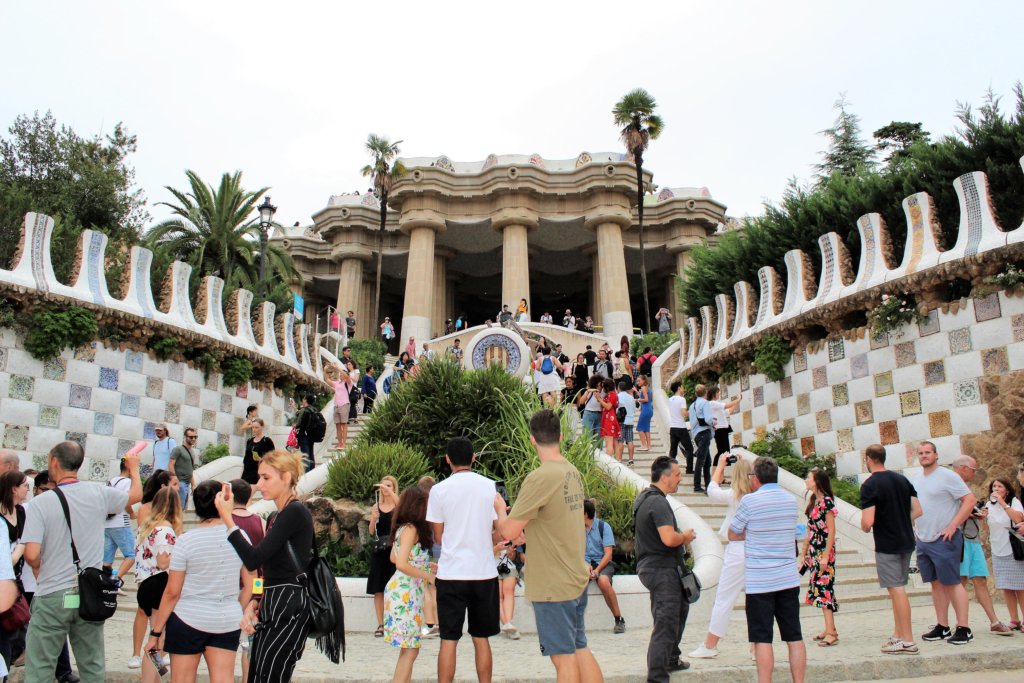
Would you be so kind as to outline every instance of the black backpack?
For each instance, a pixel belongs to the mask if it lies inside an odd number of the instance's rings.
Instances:
[[[310,409],[311,414],[306,431],[310,439],[315,443],[322,443],[325,437],[327,428],[326,421],[321,412]]]
[[[650,376],[652,372],[653,363],[649,354],[642,357],[639,364],[639,368],[638,373],[645,376]]]

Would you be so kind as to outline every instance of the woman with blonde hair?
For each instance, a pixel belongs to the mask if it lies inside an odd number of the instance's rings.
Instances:
[[[385,475],[374,487],[376,494],[376,501],[371,511],[369,531],[374,538],[374,542],[366,588],[366,595],[373,595],[374,607],[378,622],[378,626],[374,633],[375,637],[384,637],[384,590],[397,569],[391,558],[391,545],[389,539],[392,529],[392,516],[399,503],[399,487],[397,479],[391,475]]]
[[[304,649],[309,626],[308,594],[299,576],[305,573],[313,556],[314,533],[312,517],[308,509],[298,498],[297,486],[304,469],[301,454],[275,449],[260,460],[258,489],[265,499],[273,501],[277,509],[268,520],[266,536],[254,547],[233,519],[234,501],[231,486],[226,483],[216,498],[217,513],[228,528],[228,540],[247,570],[263,572],[263,592],[253,594],[245,608],[241,624],[245,633],[253,634],[248,675],[248,683],[281,683],[291,680],[294,668]],[[318,640],[318,644],[330,649],[336,644]]]
[[[171,487],[163,487],[157,491],[151,502],[148,515],[144,523],[139,526],[136,536],[136,560],[135,567],[138,607],[148,620],[159,607],[167,585],[171,554],[178,536],[182,533],[182,511],[178,494]],[[141,658],[141,683],[159,683],[160,677],[149,657]]]
[[[744,585],[745,575],[744,541],[728,541],[727,531],[742,497],[751,491],[750,480],[753,470],[750,462],[736,456],[728,456],[720,459],[707,488],[707,495],[712,501],[729,505],[726,516],[719,531],[720,537],[727,543],[716,597],[705,642],[688,655],[692,658],[715,658],[718,654],[717,645],[727,632],[729,618],[737,598]],[[733,457],[738,458],[733,467],[731,489],[722,489],[725,467]]]

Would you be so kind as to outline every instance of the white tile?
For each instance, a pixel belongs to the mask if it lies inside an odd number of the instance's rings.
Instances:
[[[99,371],[100,367],[94,363],[89,363],[85,361],[70,359],[67,362],[66,381],[70,383],[91,387],[96,387],[99,383]]]
[[[209,390],[204,388],[200,390],[200,408],[207,410],[219,411],[220,407],[220,392]]]
[[[1011,321],[1011,317],[1005,316],[979,323],[975,322],[972,326],[972,338],[979,341],[981,348],[988,348],[1010,344],[1014,342]]]
[[[197,407],[183,405],[181,408],[181,424],[184,426],[197,426],[201,424],[202,414],[202,409]]]
[[[46,453],[54,446],[65,439],[65,431],[62,429],[38,427],[32,427],[29,431],[27,446],[27,452],[32,453]]]
[[[870,373],[868,376],[852,380],[847,383],[849,398],[851,405],[857,402],[874,398],[874,388],[873,377]]]
[[[752,413],[753,425],[767,425],[768,421],[767,408],[766,404],[753,409]],[[244,415],[244,407],[241,412],[240,415]]]
[[[978,377],[983,374],[982,364],[978,350],[975,350],[970,352],[948,356],[945,361],[946,378],[947,382],[953,382]],[[975,349],[977,349],[977,340],[974,340],[975,345]]]
[[[837,443],[835,431],[831,431],[815,435],[816,453],[819,455],[830,453],[835,453],[837,449]]]
[[[873,418],[875,423],[901,418],[900,402],[898,392],[891,395],[875,399],[873,403]]]
[[[853,402],[845,406],[835,407],[830,410],[833,430],[854,426],[856,421]]]
[[[234,426],[233,422],[234,418],[232,415],[225,413],[218,413],[216,416],[216,432],[223,434],[232,434],[234,430]]]
[[[781,390],[780,383],[776,382],[772,382],[764,386],[764,400],[765,404],[774,403],[779,401],[781,397]],[[248,400],[252,401],[255,398],[260,398],[258,395],[259,393],[250,388]]]
[[[113,435],[121,439],[126,439],[137,440],[143,438],[145,420],[141,418],[121,415],[115,415]]]
[[[903,468],[902,474],[906,477],[912,481],[923,473],[920,466],[915,465],[909,467]]]
[[[948,382],[943,384],[922,388],[920,391],[922,412],[927,415],[929,413],[943,410],[947,410],[955,406],[955,399],[954,386]]]
[[[872,423],[867,425],[853,426],[853,432],[854,446],[860,452],[871,445],[879,443],[879,430],[876,424]]]
[[[43,363],[31,357],[26,351],[14,348],[10,348],[6,365],[6,372],[13,375],[26,375],[34,377],[38,377],[42,375]]]
[[[86,453],[89,458],[107,461],[116,461],[115,457],[117,452],[118,437],[93,434],[88,434],[87,438]],[[120,465],[116,462],[107,469],[112,477]]]
[[[921,364],[928,361],[944,358],[948,353],[948,336],[941,331],[919,339],[915,345],[917,363]]]
[[[810,407],[812,413],[822,410],[828,410],[833,407],[832,392],[831,386],[826,386],[825,388],[813,391],[810,395]]]
[[[870,372],[874,374],[895,368],[895,360],[893,348],[894,342],[890,339],[890,345],[883,348],[870,351],[868,356]]]
[[[33,402],[40,404],[60,406],[68,404],[70,393],[69,385],[67,383],[46,379],[36,375],[34,382]],[[8,396],[7,387],[5,386],[0,396]],[[3,373],[5,379],[9,378],[9,374]],[[10,421],[5,419],[2,421]]]
[[[105,413],[118,414],[120,410],[121,400],[122,395],[120,391],[97,388],[93,388],[90,406],[92,411]]]
[[[991,429],[991,423],[988,405],[982,404],[951,409],[951,421],[954,434],[967,434]]]
[[[960,436],[957,434],[930,439],[935,445],[940,460],[942,464],[948,464],[961,454],[961,449]]]
[[[64,407],[61,412],[60,428],[66,431],[70,431],[88,433],[93,431],[94,425],[94,411],[78,408]]]
[[[14,425],[25,425],[33,428],[37,425],[39,406],[36,402],[3,397],[0,401],[0,413],[3,417],[3,422]]]
[[[143,369],[143,373],[149,377],[156,377],[166,379],[170,365],[170,361],[161,361],[154,359],[147,355],[144,360]]]
[[[145,375],[137,372],[127,371],[122,369],[119,374],[119,380],[118,391],[122,393],[132,395],[145,396],[147,379]]]
[[[125,353],[117,349],[110,349],[106,347],[101,343],[97,344],[94,362],[102,367],[121,369],[124,367],[125,357]]]
[[[918,389],[924,386],[923,373],[923,366],[916,364],[901,368],[897,368],[893,370],[893,386],[896,393]],[[891,417],[879,418],[876,412],[876,419],[892,419]],[[898,412],[892,417],[899,417]]]
[[[905,468],[907,463],[906,454],[906,450],[904,444],[893,444],[885,447],[886,451],[886,467],[889,469],[899,470]]]
[[[150,398],[143,395],[140,399],[139,417],[145,420],[156,422],[163,422],[165,417],[166,404],[164,400]]]
[[[927,415],[922,414],[903,418],[898,421],[898,425],[900,441],[904,443],[930,439],[930,434]]]
[[[855,452],[838,454],[836,459],[837,469],[837,475],[841,477],[855,475],[860,473],[862,465],[862,458],[860,453]]]
[[[849,350],[843,359],[833,362],[828,363],[828,368],[827,372],[828,380],[830,385],[839,384],[851,380],[850,357]]]
[[[205,385],[205,381],[201,370],[191,368],[186,365],[184,369],[183,379],[185,386],[197,386],[201,387]]]
[[[798,437],[816,435],[816,420],[814,412],[805,415],[796,417],[796,434]],[[797,440],[796,452],[800,453],[799,441]]]
[[[167,403],[184,403],[186,396],[186,385],[175,381],[165,380],[163,398]]]
[[[1008,346],[1008,357],[1010,369],[1014,371],[1024,369],[1024,343],[1018,342]]]
[[[778,400],[779,413],[780,419],[783,420],[797,416],[796,415],[796,401],[795,396],[790,396],[790,397]],[[260,410],[261,414],[268,409],[262,405]],[[277,399],[275,396],[275,406],[277,403]]]

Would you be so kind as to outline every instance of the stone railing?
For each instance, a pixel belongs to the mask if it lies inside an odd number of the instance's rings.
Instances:
[[[81,235],[70,285],[62,284],[55,275],[50,250],[54,220],[44,214],[28,213],[25,218],[19,245],[10,270],[0,268],[0,293],[33,302],[48,301],[69,303],[96,311],[100,322],[132,327],[133,339],[143,341],[152,335],[173,335],[188,344],[211,347],[248,359],[274,377],[288,377],[299,383],[319,383],[321,375],[320,355],[313,351],[321,345],[309,325],[298,323],[291,312],[275,315],[274,304],[266,302],[256,311],[255,324],[251,324],[253,293],[243,289],[233,291],[225,306],[222,298],[224,282],[220,277],[204,276],[194,305],[189,298],[190,265],[176,261],[169,268],[157,297],[151,287],[152,252],[142,247],[131,247],[128,267],[116,295],[109,292],[105,273],[108,236],[95,230],[84,230]]]

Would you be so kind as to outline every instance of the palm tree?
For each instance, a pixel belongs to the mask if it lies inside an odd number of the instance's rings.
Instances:
[[[377,247],[375,294],[372,320],[374,325],[378,323],[381,293],[382,253],[387,214],[387,204],[389,195],[395,181],[405,175],[406,169],[397,157],[400,152],[398,145],[403,141],[390,142],[387,138],[370,133],[366,142],[366,149],[374,160],[372,164],[364,166],[361,171],[363,176],[372,177],[374,193],[380,203],[380,218]]]
[[[192,265],[192,290],[206,275],[217,275],[225,281],[225,295],[242,286],[255,292],[259,283],[259,217],[254,207],[269,187],[247,192],[241,185],[241,172],[223,174],[218,188],[205,184],[193,170],[185,172],[190,184],[190,193],[166,187],[178,203],[159,202],[171,209],[173,217],[151,228],[145,236],[144,243],[157,254],[157,262],[181,260]],[[299,275],[289,255],[276,245],[268,245],[267,260],[271,275],[270,281],[294,282]],[[163,273],[154,273],[159,278]]]
[[[656,103],[653,97],[646,90],[639,88],[628,92],[615,106],[613,110],[614,123],[621,128],[620,138],[635,165],[637,181],[637,196],[639,227],[639,237],[645,332],[650,332],[650,310],[645,257],[643,213],[644,207],[643,154],[647,149],[650,141],[659,137],[664,126],[660,117],[654,113]]]

